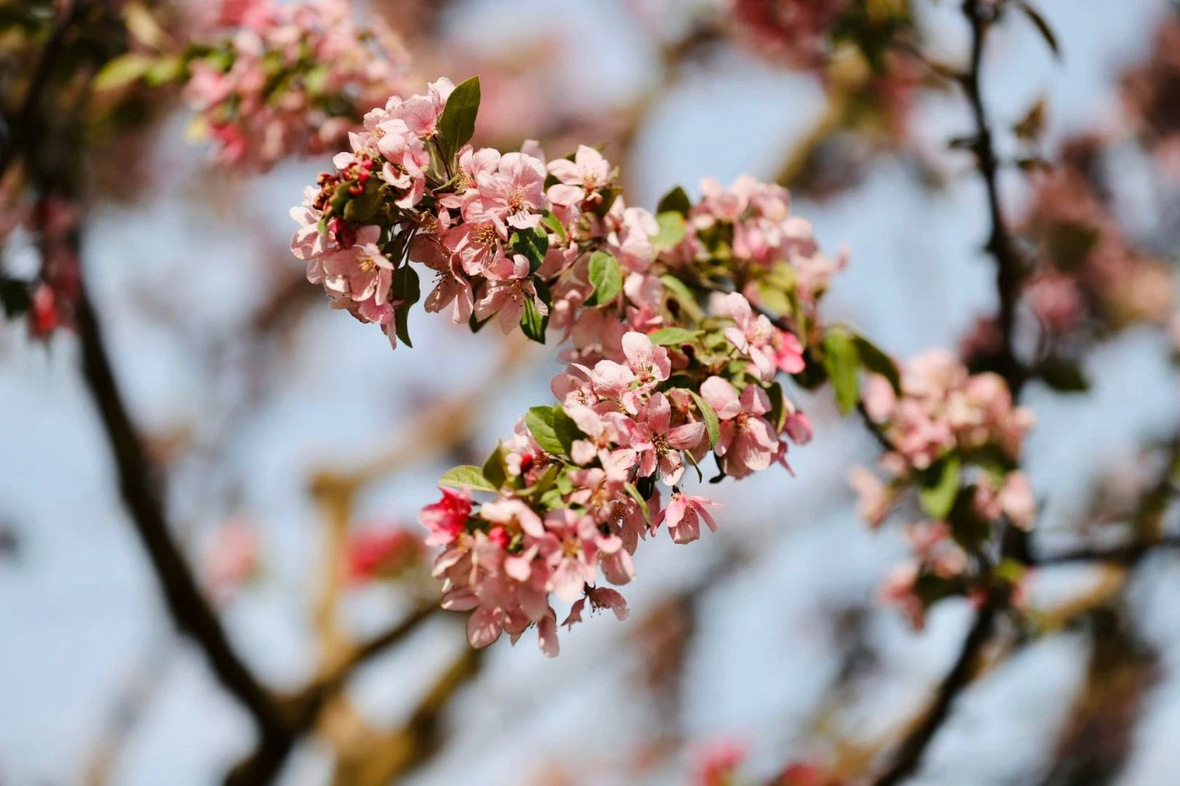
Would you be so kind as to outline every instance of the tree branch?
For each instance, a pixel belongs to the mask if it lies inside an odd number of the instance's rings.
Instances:
[[[999,298],[998,320],[1003,339],[1002,348],[992,360],[992,368],[1006,380],[1013,396],[1017,397],[1029,375],[1015,355],[1015,315],[1025,271],[1025,265],[1004,220],[998,185],[999,162],[981,89],[982,58],[988,32],[999,16],[997,7],[982,0],[963,0],[961,9],[971,28],[970,64],[959,80],[970,106],[976,129],[974,149],[979,174],[985,185],[991,228],[985,248],[996,262],[996,287]],[[950,714],[955,701],[972,680],[981,652],[990,639],[996,618],[1008,601],[1007,592],[990,586],[984,605],[979,610],[952,669],[940,684],[931,708],[921,722],[902,742],[892,764],[875,782],[876,786],[893,786],[918,770],[927,747]],[[1023,538],[1013,531],[1012,536],[1001,538],[1001,557],[1024,553],[1027,549]]]
[[[999,298],[998,321],[1002,336],[1002,346],[992,361],[993,369],[1006,379],[1014,396],[1018,395],[1028,377],[1028,371],[1017,358],[1015,352],[1015,317],[1026,266],[1006,225],[1000,201],[998,179],[999,163],[981,88],[982,55],[988,32],[998,17],[998,7],[982,0],[963,0],[962,11],[971,26],[971,50],[969,66],[959,80],[971,108],[976,130],[974,149],[979,174],[985,185],[991,229],[984,248],[996,261],[996,287]]]
[[[74,26],[80,22],[85,13],[91,6],[92,0],[75,0],[49,34],[36,63],[22,102],[13,119],[9,132],[8,142],[0,152],[0,178],[4,174],[30,141],[36,138],[40,107],[54,66],[57,62],[67,39]]]
[[[219,682],[242,703],[255,721],[264,746],[273,746],[289,736],[278,706],[235,652],[212,607],[208,604],[178,547],[171,537],[150,464],[118,388],[102,338],[99,322],[84,289],[77,300],[75,318],[81,346],[83,372],[86,386],[97,408],[115,460],[120,493],[127,511],[163,590],[167,607],[178,628],[200,646]]]

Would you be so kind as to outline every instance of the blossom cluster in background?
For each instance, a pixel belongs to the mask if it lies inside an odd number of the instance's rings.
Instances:
[[[861,468],[852,471],[851,482],[860,497],[860,514],[872,527],[880,526],[911,489],[916,489],[920,518],[906,527],[915,555],[914,561],[898,567],[888,578],[885,596],[901,604],[916,626],[920,626],[927,606],[945,595],[966,593],[977,589],[979,567],[973,559],[1002,520],[1025,531],[1032,528],[1036,515],[1036,501],[1026,475],[1017,468],[1023,440],[1032,423],[1031,411],[1015,405],[1005,381],[993,372],[971,375],[957,357],[942,351],[932,351],[904,363],[897,388],[882,376],[870,375],[863,398],[866,415],[891,447],[879,459],[880,474]]]
[[[682,479],[712,456],[717,475],[739,478],[786,461],[787,445],[810,440],[811,425],[786,397],[776,375],[804,373],[806,343],[822,339],[817,303],[843,262],[822,256],[806,221],[791,215],[786,190],[743,177],[727,188],[707,180],[695,205],[680,188],[667,194],[655,213],[625,205],[613,167],[595,150],[584,145],[569,157],[549,160],[535,142],[509,153],[470,147],[480,95],[478,79],[457,86],[440,79],[425,94],[393,99],[367,115],[361,129],[292,214],[299,225],[291,247],[335,306],[383,329],[393,344],[410,341],[408,314],[422,296],[417,265],[435,277],[424,308],[476,329],[493,319],[505,333],[518,329],[537,342],[560,330],[570,365],[551,384],[558,404],[533,408],[482,467],[459,467],[444,477],[444,498],[422,512],[431,544],[446,546],[434,569],[444,581],[444,607],[472,611],[468,628],[471,644],[484,647],[506,630],[514,639],[535,624],[546,652],[557,653],[557,617],[549,595],[573,605],[563,624],[578,622],[587,604],[626,615],[624,600],[616,591],[598,586],[599,572],[612,584],[625,584],[633,574],[631,555],[645,535],[664,525],[675,542],[690,542],[713,523],[710,501],[683,491]],[[666,506],[656,482],[671,490]],[[494,495],[481,505],[471,493]]]

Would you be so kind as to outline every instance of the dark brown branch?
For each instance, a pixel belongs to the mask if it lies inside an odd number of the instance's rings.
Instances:
[[[971,48],[968,68],[959,80],[970,106],[975,126],[974,148],[979,174],[985,185],[991,228],[985,248],[996,261],[996,287],[999,298],[998,320],[1003,338],[1002,348],[992,360],[991,367],[1007,381],[1014,397],[1018,396],[1029,374],[1015,355],[1015,320],[1021,285],[1025,275],[1025,264],[1006,225],[1000,200],[998,179],[999,163],[981,88],[982,59],[988,32],[998,17],[998,7],[981,0],[963,0],[961,8],[971,28]],[[955,701],[972,680],[982,651],[991,637],[996,617],[1008,601],[1007,593],[993,587],[978,612],[951,671],[944,679],[927,714],[902,742],[890,766],[875,782],[877,786],[893,786],[918,770],[928,745],[949,716]],[[1022,555],[1026,548],[1024,538],[1008,527],[1013,536],[1002,538],[1001,556]]]
[[[47,89],[52,71],[74,26],[78,24],[92,4],[93,0],[75,0],[51,31],[39,55],[20,107],[12,119],[7,143],[0,152],[0,178],[4,174],[29,143],[36,138],[41,104]]]
[[[874,782],[876,786],[893,786],[916,772],[927,747],[950,714],[954,701],[973,679],[977,669],[980,654],[991,636],[997,614],[1002,604],[999,596],[989,598],[977,614],[954,665],[943,681],[929,710],[915,729],[904,739],[889,768]]]
[[[120,493],[127,511],[148,555],[164,594],[167,607],[178,628],[200,646],[219,682],[240,701],[254,719],[264,746],[274,746],[289,736],[278,706],[235,652],[215,612],[203,596],[193,575],[169,531],[153,471],[118,388],[102,338],[100,324],[84,290],[76,305],[76,323],[80,342],[85,383],[98,411],[115,459]]]
[[[971,49],[969,67],[959,80],[972,111],[975,127],[974,149],[979,174],[985,185],[991,227],[989,236],[984,248],[996,261],[996,287],[999,298],[998,321],[1003,340],[1001,349],[991,361],[992,369],[1005,378],[1014,396],[1018,395],[1029,374],[1015,355],[1015,320],[1022,282],[1026,274],[1026,266],[1005,221],[1000,200],[998,178],[999,162],[981,88],[982,56],[988,33],[999,12],[998,7],[983,0],[964,0],[962,10],[971,26]]]

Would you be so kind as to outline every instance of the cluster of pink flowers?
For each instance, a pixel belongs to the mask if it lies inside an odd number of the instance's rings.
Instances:
[[[715,529],[710,500],[684,492],[680,485],[688,467],[698,467],[711,452],[721,473],[740,478],[785,460],[788,437],[803,443],[810,438],[810,423],[778,394],[777,412],[754,361],[731,342],[728,362],[747,367],[729,379],[712,373],[713,365],[696,362],[688,350],[654,345],[650,336],[633,331],[623,334],[621,360],[601,359],[591,367],[576,362],[552,381],[559,405],[535,408],[521,421],[513,438],[499,446],[482,469],[473,467],[443,479],[462,491],[444,490],[443,500],[424,509],[421,521],[431,532],[427,542],[447,547],[434,566],[436,575],[444,580],[444,608],[474,611],[467,626],[471,644],[484,647],[506,630],[514,640],[530,626],[537,625],[543,650],[557,654],[556,616],[549,595],[572,605],[563,625],[579,622],[585,609],[611,609],[621,619],[627,615],[625,601],[616,590],[598,586],[599,574],[615,586],[627,583],[635,575],[631,557],[639,543],[663,524],[676,544],[699,539],[702,525]],[[496,495],[492,500],[476,506],[468,490],[472,484]],[[714,330],[714,341],[727,340],[735,325]],[[657,480],[672,491],[663,507]]]
[[[599,571],[610,584],[625,584],[633,574],[631,555],[640,540],[663,524],[678,544],[699,538],[701,525],[712,528],[711,501],[682,491],[682,477],[712,454],[720,476],[743,477],[785,460],[788,443],[810,440],[811,423],[785,396],[776,375],[803,372],[805,344],[818,329],[817,301],[842,263],[822,256],[807,222],[790,214],[787,192],[744,176],[727,189],[707,180],[695,206],[679,188],[664,197],[656,214],[624,203],[613,166],[586,145],[567,158],[549,160],[535,142],[509,153],[469,146],[479,99],[478,79],[455,86],[440,79],[425,94],[393,99],[369,113],[334,166],[291,213],[299,224],[291,246],[335,306],[382,327],[392,343],[409,342],[407,314],[421,297],[418,264],[436,278],[424,307],[477,329],[493,317],[505,333],[518,327],[537,342],[560,330],[569,367],[552,382],[557,405],[533,408],[482,467],[461,467],[444,476],[444,498],[421,513],[432,545],[446,546],[435,564],[448,609],[471,611],[468,630],[472,645],[485,646],[506,630],[514,640],[535,625],[546,653],[557,653],[557,616],[549,596],[572,605],[563,625],[579,621],[587,606],[627,614],[620,593],[598,585]],[[479,505],[471,493],[488,492],[495,497]],[[663,507],[657,481],[672,491]],[[764,311],[791,315],[773,323]]]
[[[914,548],[914,561],[898,567],[889,577],[883,596],[902,605],[916,624],[920,624],[926,606],[946,594],[971,591],[971,562],[965,549],[985,540],[993,525],[1003,519],[1024,530],[1032,528],[1037,510],[1032,487],[1017,463],[1025,435],[1032,424],[1031,412],[1015,405],[1004,379],[993,373],[971,375],[958,359],[944,351],[932,351],[910,361],[902,369],[899,392],[882,376],[870,375],[863,398],[866,413],[891,447],[878,462],[886,481],[863,467],[853,471],[850,481],[860,497],[860,513],[872,527],[879,526],[911,487],[918,490],[922,519],[907,526],[907,535]]]
[[[1064,162],[1051,171],[1035,175],[1033,198],[1019,230],[1037,245],[1039,268],[1026,285],[1024,297],[1051,340],[1061,340],[1080,330],[1102,333],[1137,322],[1166,323],[1174,308],[1174,285],[1168,264],[1144,255],[1130,243],[1114,215],[1101,201],[1083,171],[1071,163],[1076,158],[1086,159],[1092,141],[1080,140],[1067,148]]]
[[[849,5],[848,0],[728,0],[730,12],[744,34],[748,36],[756,47],[773,57],[780,58],[795,68],[810,68],[823,64],[831,47],[830,42],[832,27]]]
[[[1135,132],[1146,148],[1153,153],[1175,182],[1180,180],[1180,108],[1176,99],[1180,86],[1180,11],[1174,10],[1156,29],[1155,44],[1147,61],[1130,69],[1123,75],[1122,86],[1123,104]]]
[[[351,6],[346,0],[310,0],[289,4],[266,0],[226,0],[192,37],[199,42],[185,52],[187,67],[186,97],[199,114],[200,123],[217,144],[216,157],[220,163],[266,170],[281,158],[298,153],[317,153],[340,146],[365,112],[382,103],[388,95],[406,83],[410,58],[398,38],[378,18],[367,28],[358,27],[351,18]]]
[[[393,579],[401,577],[409,570],[422,563],[425,553],[422,542],[415,532],[401,526],[371,525],[350,534],[345,553],[345,571],[349,580],[356,583],[362,583],[382,578]]]

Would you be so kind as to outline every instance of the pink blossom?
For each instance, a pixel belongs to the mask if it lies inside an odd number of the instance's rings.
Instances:
[[[457,491],[440,487],[443,496],[440,501],[424,507],[419,515],[419,520],[430,532],[425,541],[427,545],[446,545],[452,543],[465,531],[472,509],[472,499],[469,489],[464,489]]]
[[[720,436],[714,450],[721,459],[722,470],[737,479],[766,468],[780,453],[778,437],[770,423],[760,416],[770,411],[770,401],[765,391],[756,385],[748,385],[739,397],[732,384],[720,377],[712,376],[702,384],[701,395],[721,419]]]
[[[584,145],[579,145],[573,161],[566,159],[556,159],[548,163],[548,170],[560,182],[548,189],[548,197],[554,204],[566,206],[579,205],[591,199],[599,189],[609,184],[610,176],[610,165],[598,151]]]
[[[674,543],[683,544],[697,540],[700,535],[700,521],[704,521],[711,531],[716,532],[716,523],[708,511],[709,507],[719,507],[717,503],[702,497],[692,496],[677,491],[673,493],[669,503],[653,521],[653,527],[665,522]]]

